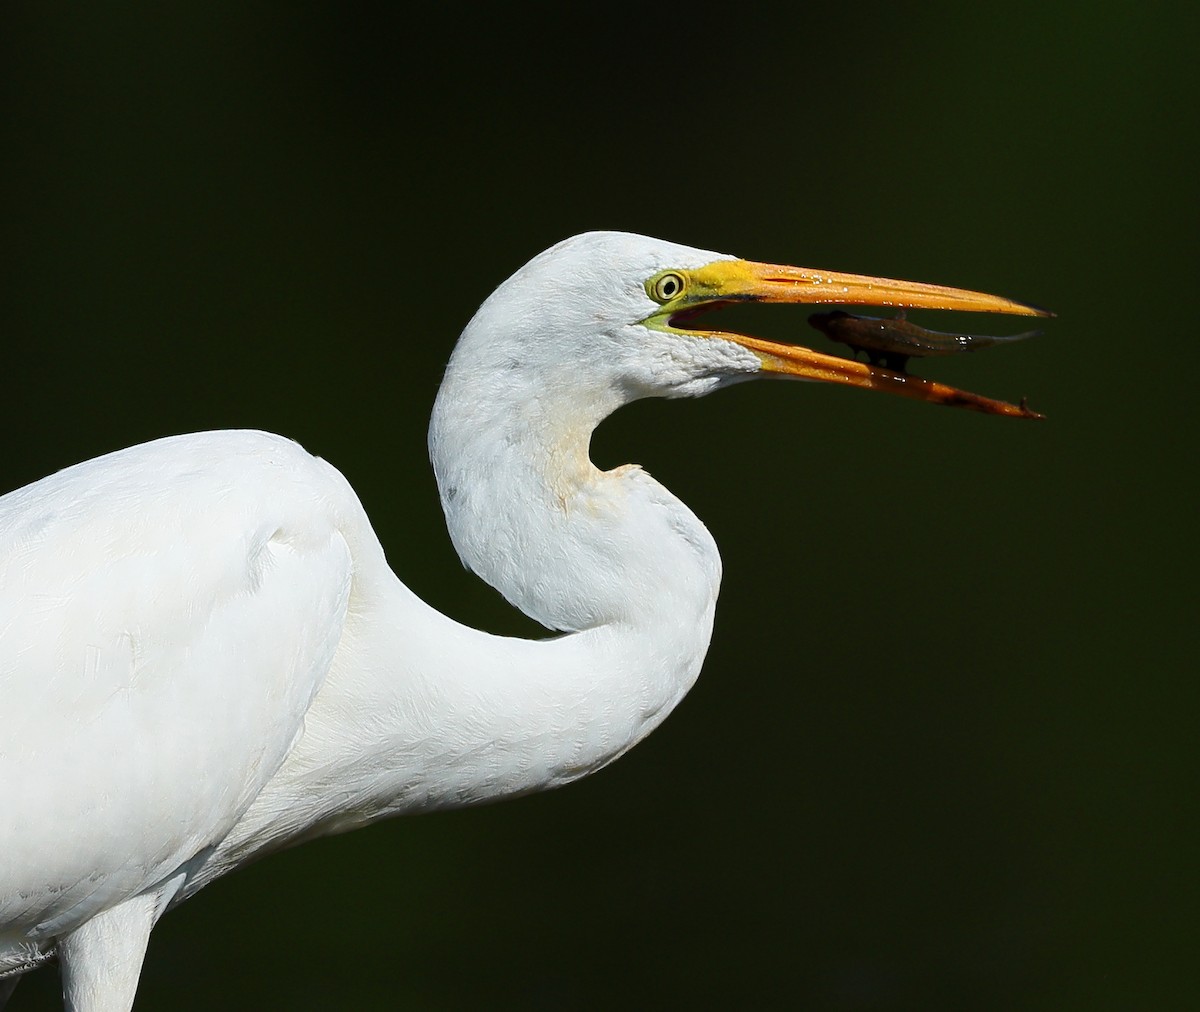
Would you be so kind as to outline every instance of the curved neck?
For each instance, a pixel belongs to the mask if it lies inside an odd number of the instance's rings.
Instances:
[[[474,747],[498,756],[497,745],[522,768],[541,768],[546,779],[514,788],[525,789],[565,782],[611,760],[649,733],[695,681],[709,643],[721,572],[719,553],[709,532],[685,505],[638,466],[628,465],[603,473],[590,462],[588,448],[594,426],[629,397],[618,390],[578,390],[575,378],[538,376],[536,397],[523,399],[497,385],[495,362],[480,369],[468,331],[452,359],[435,405],[430,431],[430,450],[450,534],[464,563],[526,614],[569,635],[544,641],[498,638],[426,616],[426,626],[436,629],[434,648],[444,658],[448,643],[463,651],[436,676],[452,715],[454,691],[489,699]]]

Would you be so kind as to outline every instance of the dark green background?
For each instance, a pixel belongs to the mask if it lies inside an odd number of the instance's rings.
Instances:
[[[1194,624],[1194,352],[1196,47],[1181,5],[1079,3],[1041,4],[755,8],[751,5],[527,8],[469,15],[455,6],[211,3],[121,8],[6,5],[0,30],[4,168],[4,489],[113,448],[188,429],[251,426],[287,433],[340,467],[360,492],[397,572],[421,595],[461,620],[503,633],[535,630],[460,568],[444,533],[425,451],[425,423],[456,333],[495,284],[556,239],[589,228],[623,228],[754,258],[981,287],[1056,309],[1041,340],[921,368],[924,374],[1045,410],[1045,424],[990,418],[842,389],[751,383],[696,402],[635,404],[604,425],[594,441],[597,463],[641,462],[706,519],[723,550],[726,576],[713,646],[701,682],[661,730],[612,769],[564,791],[479,810],[393,822],[279,855],[217,884],[160,923],[150,946],[139,1009],[367,1009],[733,1007],[832,1009],[1157,1009],[1186,1007],[1197,979]],[[779,307],[732,318],[761,335],[819,343],[800,310]],[[17,990],[13,1012],[56,1007],[56,976],[42,970]],[[1004,332],[1012,321],[950,320]]]

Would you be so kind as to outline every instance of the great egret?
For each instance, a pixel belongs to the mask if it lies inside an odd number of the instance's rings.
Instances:
[[[392,573],[362,505],[339,472],[287,439],[257,431],[210,432],[160,439],[68,468],[0,498],[0,973],[0,999],[19,975],[58,953],[66,1007],[79,1012],[129,1010],[151,928],[161,915],[215,878],[270,850],[398,814],[463,805],[565,784],[612,762],[656,727],[694,683],[709,642],[722,564],[710,534],[686,506],[635,465],[599,472],[588,457],[590,435],[603,417],[637,398],[697,396],[755,376],[780,375],[887,390],[930,401],[1019,416],[1029,411],[858,362],[736,334],[693,329],[698,311],[732,301],[831,303],[958,309],[1033,315],[1038,311],[1006,299],[957,289],[755,263],[626,233],[588,233],[560,243],[531,261],[485,300],[453,351],[433,412],[428,443],[450,534],[463,563],[538,622],[567,635],[536,641],[497,637],[458,624],[419,601]]]

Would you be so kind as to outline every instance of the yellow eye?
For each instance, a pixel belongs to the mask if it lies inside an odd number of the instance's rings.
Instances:
[[[672,272],[661,274],[651,282],[650,291],[652,298],[661,303],[669,302],[681,294],[685,286],[685,281],[682,275]]]

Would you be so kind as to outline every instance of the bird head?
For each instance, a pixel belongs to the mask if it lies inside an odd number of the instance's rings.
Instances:
[[[578,405],[583,382],[591,386],[601,417],[621,403],[647,396],[698,396],[729,383],[761,376],[827,382],[878,390],[942,404],[1009,416],[1038,417],[1032,411],[895,371],[792,344],[784,344],[698,325],[714,309],[736,303],[827,304],[958,310],[1023,315],[1050,315],[1043,311],[1006,298],[944,286],[751,261],[627,233],[593,231],[564,240],[533,259],[494,292],[465,333],[463,343],[475,364],[495,381],[507,371],[536,379],[539,389],[567,388]],[[516,340],[499,341],[496,335],[512,335]]]

